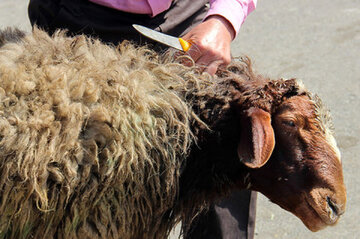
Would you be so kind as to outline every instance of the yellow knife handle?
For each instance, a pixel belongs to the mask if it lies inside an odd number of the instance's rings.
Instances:
[[[191,45],[191,43],[181,38],[179,38],[180,43],[184,51],[186,52],[190,49]]]

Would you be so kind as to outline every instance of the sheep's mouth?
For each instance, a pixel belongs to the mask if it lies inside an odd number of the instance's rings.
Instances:
[[[324,228],[328,225],[319,214],[315,208],[307,201],[309,200],[305,200],[293,213],[301,220],[308,229],[314,232],[318,231]]]
[[[299,217],[307,227],[312,231],[317,231],[322,229],[327,226],[336,224],[341,214],[338,208],[334,202],[328,197],[320,204],[315,202],[311,197],[306,197],[305,202],[307,206],[307,210],[302,209],[301,215],[302,214],[304,215]]]
[[[342,207],[337,206],[337,204],[329,197],[324,197],[315,199],[312,195],[306,194],[302,194],[301,198],[296,207],[282,207],[291,212],[301,220],[308,229],[314,232],[321,230],[328,226],[336,224],[340,216],[343,212]]]
[[[314,232],[318,231],[324,228],[330,224],[328,222],[321,217],[319,212],[318,211],[313,205],[313,203],[310,203],[306,195],[303,195],[298,198],[300,200],[295,202],[295,204],[293,204],[294,202],[290,204],[286,203],[278,203],[279,206],[286,210],[290,212],[301,220],[306,227],[310,230]]]

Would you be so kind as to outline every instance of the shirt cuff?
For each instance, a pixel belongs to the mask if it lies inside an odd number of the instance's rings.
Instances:
[[[239,31],[241,26],[247,17],[256,7],[257,0],[210,0],[210,8],[207,14],[204,19],[212,15],[219,15],[225,18],[232,26],[235,32],[235,38]]]

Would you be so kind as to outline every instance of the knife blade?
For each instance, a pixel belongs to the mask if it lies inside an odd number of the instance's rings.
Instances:
[[[146,27],[139,25],[135,24],[131,25],[139,32],[143,35],[151,39],[166,45],[182,51],[188,51],[191,46],[191,43],[181,38],[179,38],[162,33]]]

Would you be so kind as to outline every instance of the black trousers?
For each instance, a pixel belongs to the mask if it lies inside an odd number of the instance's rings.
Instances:
[[[216,204],[211,205],[209,210],[201,214],[194,220],[188,233],[184,238],[189,239],[250,239],[254,238],[255,221],[256,213],[256,208],[257,194],[258,193],[246,190],[235,192],[229,197]]]
[[[73,35],[80,34],[85,34],[89,36],[98,38],[107,43],[116,44],[126,39],[138,44],[151,44],[155,50],[162,50],[167,48],[158,43],[152,41],[142,36],[133,29],[132,24],[139,24],[175,36],[180,36],[186,33],[194,26],[201,22],[209,8],[206,6],[207,0],[174,0],[171,5],[170,9],[152,18],[148,15],[123,12],[89,2],[88,0],[30,0],[28,11],[30,20],[32,25],[36,25],[52,34],[56,29],[67,29],[69,34]],[[211,206],[210,210],[200,215],[194,222],[188,234],[183,236],[186,239],[249,239],[253,238],[255,225],[256,197],[256,192],[244,191],[236,192],[228,198],[217,204]]]

